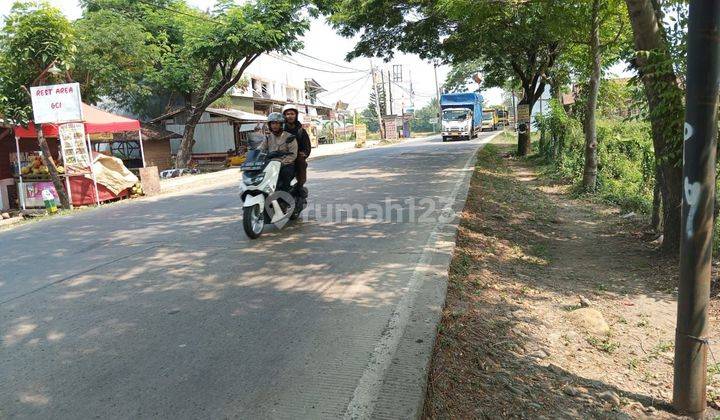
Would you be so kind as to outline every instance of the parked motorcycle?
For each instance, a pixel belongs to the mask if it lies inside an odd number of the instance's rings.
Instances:
[[[294,179],[288,191],[278,190],[277,185],[281,167],[281,163],[275,159],[283,157],[287,153],[279,152],[271,152],[255,149],[249,151],[245,162],[241,165],[242,175],[242,181],[240,185],[240,193],[243,204],[243,227],[248,237],[254,239],[260,237],[266,224],[272,224],[281,229],[289,222],[298,218],[307,205],[307,188],[297,189]]]

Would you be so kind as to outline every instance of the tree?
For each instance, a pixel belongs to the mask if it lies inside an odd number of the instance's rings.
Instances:
[[[0,68],[4,69],[0,77],[0,113],[12,123],[26,125],[31,120],[32,108],[28,89],[32,86],[64,82],[68,76],[67,72],[71,65],[75,51],[74,42],[74,33],[71,25],[60,10],[44,2],[15,2],[0,33]],[[51,179],[60,199],[62,207],[70,208],[68,197],[51,156],[49,147],[43,133],[41,124],[37,128],[39,146],[42,152],[43,163],[47,166]],[[47,70],[53,66],[61,71],[56,74]]]
[[[575,42],[583,47],[574,55],[580,58],[576,66],[579,73],[587,78],[586,89],[582,90],[586,97],[583,115],[583,130],[585,137],[585,156],[582,186],[585,191],[591,192],[596,190],[598,167],[596,120],[596,114],[603,67],[616,62],[619,57],[619,48],[621,36],[625,35],[627,16],[624,3],[620,0],[592,0],[591,7],[581,5],[576,8],[576,24],[569,29],[575,32],[574,37],[583,40]]]
[[[436,128],[436,124],[431,123],[431,119],[435,119],[438,118],[438,110],[439,108],[437,98],[432,98],[430,103],[415,111],[415,115],[410,121],[410,127],[413,132],[433,132]]]
[[[146,79],[146,75],[151,74],[159,61],[163,46],[156,42],[148,42],[153,36],[141,23],[115,10],[101,9],[87,14],[74,23],[78,50],[74,64],[73,77],[81,83],[83,99],[91,103],[97,103],[101,97],[112,97],[119,107],[143,115],[149,100],[157,91],[157,87]]]
[[[501,4],[490,0],[451,0],[440,2],[432,0],[377,2],[336,2],[329,10],[331,23],[345,36],[359,36],[358,42],[348,58],[360,56],[379,56],[390,58],[396,49],[409,53],[416,53],[422,58],[442,58],[447,62],[457,63],[479,60],[487,87],[503,86],[508,79],[515,79],[522,87],[524,94],[520,103],[532,107],[542,94],[548,81],[553,79],[553,67],[564,46],[565,10],[572,2],[562,0],[516,1]],[[530,143],[529,132],[518,135],[518,154],[528,154]]]
[[[380,123],[382,115],[386,115],[386,107],[385,86],[380,84],[377,88],[379,95],[377,102],[376,99],[375,89],[372,89],[369,95],[369,102],[367,107],[361,114],[364,122],[367,126],[369,131],[374,132],[380,132]],[[378,114],[377,109],[380,108],[380,117]]]
[[[683,102],[683,91],[679,85],[671,47],[665,30],[662,24],[663,11],[658,2],[651,0],[626,0],[627,7],[633,32],[634,45],[636,53],[633,62],[643,86],[648,108],[648,115],[651,125],[654,149],[659,168],[663,213],[663,240],[662,249],[665,253],[674,254],[678,252],[681,234],[682,172],[681,162],[684,113]]]
[[[148,43],[159,46],[160,54],[152,70],[144,75],[140,88],[145,83],[162,91],[175,93],[182,98],[188,115],[176,162],[176,167],[186,167],[190,161],[194,140],[194,132],[206,108],[221,97],[240,81],[245,70],[262,54],[271,52],[286,53],[298,50],[302,44],[298,39],[309,27],[307,16],[316,14],[314,9],[306,9],[306,3],[289,0],[256,0],[237,5],[231,0],[220,0],[212,10],[204,12],[188,6],[184,0],[164,0],[153,6],[131,0],[85,0],[86,19],[94,18],[93,14],[109,9],[127,16],[132,20],[143,25],[146,33],[150,35]],[[110,96],[122,103],[134,102],[134,92],[117,91]]]
[[[472,60],[453,64],[442,87],[448,92],[460,92],[467,91],[467,85],[472,82],[478,83],[472,78],[482,72],[483,68],[482,63],[478,60]],[[479,90],[479,85],[478,88],[473,90]]]

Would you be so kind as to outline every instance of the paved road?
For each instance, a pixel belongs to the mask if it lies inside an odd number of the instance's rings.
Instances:
[[[153,200],[138,200],[0,232],[0,418],[147,418],[294,418],[403,417],[418,412],[425,367],[442,298],[453,231],[452,216],[464,199],[472,156],[488,134],[477,141],[445,143],[433,138],[318,160],[311,164],[311,199],[308,219],[280,231],[269,228],[261,239],[250,242],[242,231],[239,202],[235,188],[214,188]],[[392,207],[406,209],[402,222],[393,211],[392,221],[377,222],[377,215]],[[408,216],[413,199],[418,207],[411,223]],[[420,217],[438,201],[437,210]],[[448,207],[446,198],[460,198]]]

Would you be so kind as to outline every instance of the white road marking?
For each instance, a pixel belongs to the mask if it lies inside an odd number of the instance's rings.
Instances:
[[[411,311],[422,280],[422,275],[431,269],[430,264],[435,244],[438,240],[438,234],[445,225],[457,217],[457,212],[453,212],[452,206],[455,202],[467,176],[471,176],[474,169],[473,163],[478,150],[503,132],[499,132],[480,141],[480,146],[471,153],[462,170],[463,175],[458,179],[451,192],[441,213],[453,217],[441,217],[430,234],[404,293],[390,317],[388,324],[369,359],[369,362],[362,375],[344,415],[344,419],[367,419],[372,416],[383,381],[408,323]]]

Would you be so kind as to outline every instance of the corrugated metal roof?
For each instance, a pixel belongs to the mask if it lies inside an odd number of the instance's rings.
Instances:
[[[245,122],[262,122],[267,121],[267,117],[239,110],[233,109],[207,108],[206,111],[210,113],[215,114],[226,116],[226,117]]]

